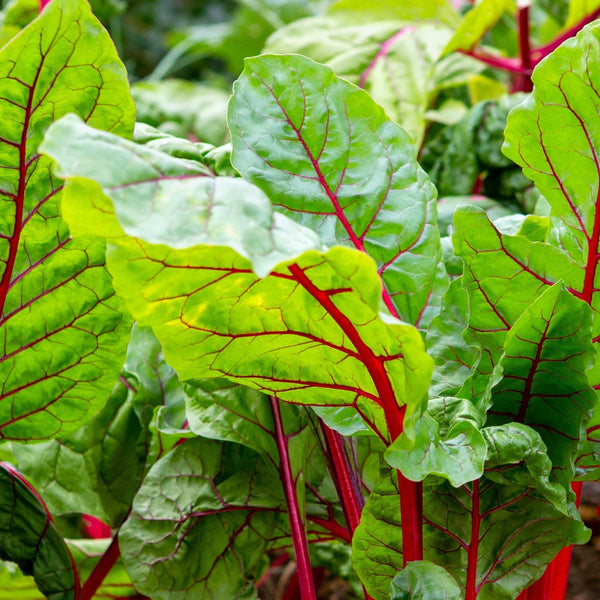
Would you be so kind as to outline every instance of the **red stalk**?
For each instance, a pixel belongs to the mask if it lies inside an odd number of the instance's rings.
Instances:
[[[530,40],[530,35],[529,12],[530,4],[529,0],[522,0],[518,5],[518,34],[521,72],[514,83],[512,92],[516,92],[520,91],[529,92],[534,88],[531,79],[531,75],[533,67],[532,54]]]
[[[468,550],[468,559],[466,589],[465,600],[476,600],[478,591],[477,586],[477,571],[479,544],[479,533],[481,520],[479,499],[479,480],[473,481],[472,500],[472,507],[471,512],[472,516],[471,525],[471,535]]]
[[[118,541],[118,536],[115,535],[106,551],[102,556],[83,586],[81,590],[80,600],[92,600],[98,589],[116,562],[120,555],[120,551]]]
[[[355,470],[351,466],[344,445],[344,438],[337,432],[329,428],[326,424],[322,422],[322,429],[325,435],[328,452],[333,462],[331,474],[337,489],[340,501],[351,535],[360,522],[361,513],[364,506],[364,499]]]
[[[388,376],[382,357],[376,356],[368,345],[364,343],[360,335],[349,319],[335,304],[328,293],[315,286],[296,263],[287,267],[296,280],[329,314],[343,331],[355,347],[370,375],[377,391],[380,405],[383,409],[391,443],[403,432],[403,423],[406,406],[401,407],[397,404],[395,394]],[[404,565],[410,561],[423,559],[422,517],[422,484],[410,481],[398,470],[398,477],[402,526],[403,555]]]
[[[40,8],[39,7],[39,12],[43,12],[42,11],[46,5],[47,6],[50,2],[52,0],[40,0],[39,4]]]
[[[298,578],[301,591],[302,600],[317,600],[315,587],[309,555],[304,521],[300,512],[297,495],[296,482],[293,477],[288,449],[288,438],[284,432],[279,404],[277,399],[271,397],[271,404],[274,420],[277,444],[281,461],[281,475],[283,479],[285,494],[288,506],[288,513],[294,553],[296,559]]]

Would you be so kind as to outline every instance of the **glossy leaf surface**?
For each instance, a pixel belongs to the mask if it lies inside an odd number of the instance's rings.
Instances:
[[[33,575],[39,588],[49,600],[71,600],[78,598],[79,582],[76,569],[64,540],[56,528],[49,513],[36,491],[23,476],[10,465],[1,463],[0,471],[0,559],[16,562],[25,574]]]
[[[435,191],[416,161],[416,150],[407,134],[387,117],[365,92],[336,77],[330,69],[300,56],[266,55],[247,60],[244,72],[236,84],[228,113],[233,145],[232,163],[239,172],[265,191],[275,205],[283,208],[300,223],[318,232],[325,245],[343,244],[368,253],[375,261],[385,286],[384,299],[392,313],[413,324],[420,323],[436,284],[435,274],[442,254],[436,225]]]

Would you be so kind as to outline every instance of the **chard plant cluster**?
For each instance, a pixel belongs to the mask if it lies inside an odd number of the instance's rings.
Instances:
[[[600,3],[573,2],[528,4],[484,0],[459,12],[449,0],[375,4],[367,10],[354,0],[341,0],[319,15],[295,20],[270,36],[264,54],[246,60],[228,105],[229,146],[175,136],[138,121],[127,73],[109,36],[84,0],[54,0],[36,5],[18,0],[4,11],[0,60],[0,521],[0,597],[30,599],[150,598],[160,600],[254,600],[273,562],[291,555],[296,564],[296,597],[316,600],[315,567],[322,566],[351,582],[348,597],[370,600],[532,600],[564,598],[570,546],[590,538],[575,505],[581,482],[600,479],[597,345],[600,338],[600,26],[594,22]],[[137,86],[139,120],[149,86]],[[514,58],[489,48],[502,37]],[[466,107],[464,90],[484,102]]]

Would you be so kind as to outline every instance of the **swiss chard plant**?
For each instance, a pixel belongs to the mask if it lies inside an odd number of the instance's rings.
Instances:
[[[13,598],[67,600],[114,598],[253,600],[275,565],[294,557],[298,598],[317,600],[316,567],[325,567],[349,581],[348,597],[376,600],[482,600],[563,598],[570,546],[590,537],[575,507],[580,481],[600,480],[600,417],[597,410],[600,285],[600,27],[577,2],[545,23],[520,2],[515,57],[497,56],[480,46],[496,36],[509,41],[511,3],[481,1],[461,18],[450,2],[415,2],[410,9],[375,2],[366,26],[353,0],[341,0],[321,16],[298,20],[272,35],[263,54],[246,60],[227,108],[228,145],[215,147],[199,139],[200,126],[184,139],[135,120],[135,103],[115,46],[84,0],[51,0],[0,49],[0,372],[0,559],[0,588]],[[527,92],[466,107],[464,84],[478,100],[485,89]],[[479,194],[501,184],[513,194],[508,202],[487,201]],[[433,180],[452,197],[439,202]],[[499,76],[483,71],[484,64],[503,70]],[[419,56],[409,74],[405,58]]]

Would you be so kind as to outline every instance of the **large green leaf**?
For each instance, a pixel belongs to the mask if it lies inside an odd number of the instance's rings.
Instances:
[[[278,265],[269,275],[276,258],[295,256],[316,242],[309,231],[276,213],[271,214],[268,202],[253,185],[224,178],[208,179],[217,190],[223,184],[223,194],[194,194],[205,177],[200,175],[166,181],[161,171],[149,180],[146,174],[153,164],[173,164],[173,169],[186,169],[189,161],[179,160],[89,128],[69,118],[54,126],[43,148],[57,161],[60,174],[72,178],[65,192],[65,210],[75,231],[86,232],[92,227],[116,243],[110,263],[115,282],[139,324],[152,326],[163,346],[167,360],[183,379],[225,377],[293,402],[323,406],[352,406],[382,438],[397,436],[404,420],[409,430],[423,408],[431,370],[431,359],[425,354],[420,334],[413,327],[379,316],[381,283],[373,260],[361,252],[338,246],[323,254],[313,250]],[[140,202],[155,210],[139,221],[132,218],[140,212]],[[177,214],[167,199],[188,199]],[[109,170],[110,158],[119,155],[122,170]],[[128,232],[137,238],[125,237],[114,213]],[[173,225],[166,230],[158,226],[168,218]],[[252,270],[258,266],[265,277],[260,280]],[[173,248],[144,242],[168,242]],[[97,184],[82,177],[101,180],[103,189]],[[253,264],[237,252],[253,257]],[[160,190],[153,205],[155,188]],[[115,203],[114,212],[107,196]]]
[[[30,483],[17,471],[8,464],[2,463],[0,469],[0,559],[16,562],[24,573],[33,576],[39,588],[48,600],[74,600],[79,597],[79,581],[73,560],[65,543],[42,500]]]
[[[48,439],[73,429],[104,403],[118,375],[123,360],[130,321],[123,314],[122,301],[116,298],[105,265],[105,243],[92,237],[73,240],[59,212],[60,184],[52,175],[50,159],[39,154],[38,147],[50,122],[73,111],[91,124],[127,136],[133,128],[134,108],[128,89],[126,74],[110,39],[84,1],[68,0],[51,3],[38,18],[0,50],[0,116],[4,127],[0,141],[0,162],[3,166],[0,178],[0,340],[3,350],[0,366],[2,386],[0,393],[0,438],[22,440]]]
[[[430,301],[439,291],[439,282],[435,275],[442,254],[436,222],[435,191],[416,159],[416,149],[406,132],[392,122],[364,91],[335,76],[331,69],[300,56],[264,55],[247,61],[244,72],[235,85],[229,113],[233,149],[232,162],[237,170],[265,191],[275,205],[283,208],[300,223],[318,231],[325,245],[344,244],[368,253],[375,261],[384,283],[384,299],[389,309],[407,322],[425,325],[435,313],[427,310]]]
[[[218,597],[249,600],[256,597],[254,581],[264,567],[265,552],[274,533],[280,533],[278,527],[284,502],[278,479],[257,454],[238,444],[223,444],[210,440],[196,438],[188,440],[161,459],[151,469],[134,501],[132,513],[121,529],[119,537],[122,556],[130,576],[139,590],[157,600],[200,599]]]

